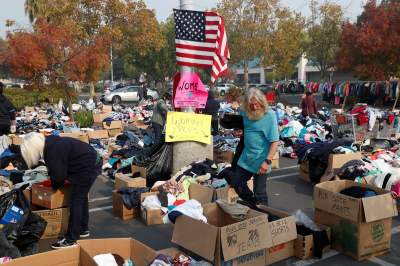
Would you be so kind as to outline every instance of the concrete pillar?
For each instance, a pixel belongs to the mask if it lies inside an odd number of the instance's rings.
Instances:
[[[306,69],[308,61],[305,54],[302,54],[302,57],[301,55],[300,60],[298,66],[298,81],[305,83],[306,81]]]

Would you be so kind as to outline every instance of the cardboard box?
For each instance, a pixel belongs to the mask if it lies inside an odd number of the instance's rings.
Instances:
[[[223,188],[215,189],[215,194],[214,198],[217,200],[224,200],[230,203],[236,203],[240,198],[233,187],[228,186],[228,187]],[[247,187],[248,185],[249,189],[253,191],[253,180],[251,179],[247,182]]]
[[[108,131],[106,130],[96,130],[92,131],[88,131],[89,140],[90,139],[105,139],[109,138]]]
[[[252,210],[249,211],[247,219],[239,222],[235,220],[229,215],[220,209],[218,205],[214,204],[208,204],[203,206],[203,212],[209,223],[205,223],[184,215],[177,218],[174,228],[172,242],[194,253],[217,266],[222,264],[222,258],[226,261],[233,261],[241,257],[255,252],[264,250],[268,247],[272,247],[272,241],[270,229],[268,225],[268,215]],[[265,265],[265,256],[258,257],[258,264],[254,260],[250,263],[243,263],[240,265]],[[238,261],[232,264],[238,265]]]
[[[132,178],[125,174],[117,173],[115,176],[115,190],[117,190],[124,187],[146,187],[146,179],[140,177],[136,178]]]
[[[156,252],[152,249],[140,242],[134,239],[128,238],[119,238],[111,239],[104,239],[82,240],[77,242],[80,247],[82,252],[87,253],[90,258],[92,258],[97,255],[109,253],[118,255],[125,259],[130,259],[134,262],[136,266],[147,266],[152,263],[156,256]],[[86,266],[84,263],[80,265]]]
[[[216,163],[232,163],[233,158],[234,156],[234,152],[228,151],[214,150],[213,155],[214,158],[213,158]]]
[[[122,121],[118,120],[119,121],[111,121],[110,123],[106,122],[103,122],[103,128],[108,130],[109,129],[123,129],[123,125]]]
[[[293,216],[285,212],[279,210],[264,206],[257,206],[261,211],[279,218],[279,219],[273,221],[269,221],[268,225],[271,233],[272,247],[267,248],[266,257],[266,261],[265,265],[269,265],[279,261],[281,261],[293,256],[295,253],[294,244],[297,237],[297,233],[295,219]]]
[[[300,178],[307,182],[311,182],[311,180],[309,174],[309,161],[304,161],[304,162],[300,164],[299,170],[299,174]]]
[[[304,236],[299,234],[298,233],[296,241],[295,242],[295,256],[300,259],[304,260],[308,260],[313,258],[314,256],[313,251],[314,253],[314,239],[312,234]],[[326,231],[329,239],[331,239],[331,230],[329,227],[319,224],[316,225],[322,230]],[[328,252],[330,249],[330,245],[323,250],[323,253]]]
[[[122,199],[122,195],[120,194],[115,190],[114,190],[112,195],[113,211],[114,215],[118,217],[123,220],[127,220],[134,219],[140,217],[140,207],[129,209],[125,206]]]
[[[94,124],[98,125],[102,125],[103,124],[103,120],[109,117],[110,116],[110,112],[103,112],[101,113],[93,114],[93,118]]]
[[[338,181],[330,181],[318,184],[314,189],[315,221],[317,223],[329,226],[332,230],[332,247],[337,250],[358,260],[363,260],[386,253],[390,250],[391,234],[392,217],[398,215],[396,204],[390,193],[390,192],[368,185],[356,183],[351,181],[340,180]],[[342,190],[353,186],[365,187],[373,190],[379,195],[371,197],[359,199],[340,194]]]
[[[87,134],[82,132],[78,132],[80,133],[61,133],[60,136],[63,137],[67,137],[74,138],[86,143],[89,143],[89,138]]]
[[[10,262],[2,264],[2,266],[59,266],[57,265],[66,266],[93,266],[97,265],[92,260],[87,254],[81,254],[81,250],[79,246],[75,246],[73,247],[40,253],[33,255],[14,259]]]
[[[112,109],[112,105],[103,105],[102,109],[103,111],[104,112],[109,113],[113,111]]]
[[[156,225],[163,224],[163,216],[165,215],[162,211],[161,209],[153,210],[148,210],[141,206],[141,216],[142,220],[147,226],[152,225]],[[159,193],[157,192],[149,192],[147,193],[142,193],[141,196],[141,204],[147,196],[156,195]]]
[[[61,209],[46,210],[32,211],[42,217],[43,219],[47,221],[47,225],[44,233],[41,239],[54,238],[56,238],[65,233],[66,233],[68,227],[69,209],[67,208],[59,208]]]
[[[147,170],[146,168],[134,165],[132,165],[131,170],[132,174],[140,173],[140,177],[145,178],[147,177]]]
[[[54,190],[50,187],[46,187],[40,184],[32,184],[32,203],[39,206],[44,207],[48,209],[55,209],[69,206],[70,202],[71,191],[71,187],[65,187],[58,190]]]
[[[109,253],[116,254],[125,259],[132,259],[135,263],[136,266],[147,266],[152,263],[156,256],[156,252],[147,246],[136,240],[128,238],[123,238],[119,239],[106,239],[86,240],[78,241],[78,245],[73,247],[41,253],[16,259],[1,265],[12,266],[81,266],[97,266],[96,262],[93,259],[94,256],[101,254]]]
[[[107,130],[108,132],[109,137],[115,137],[121,134],[122,134],[122,129],[118,128],[114,129],[109,129]]]
[[[359,153],[345,154],[331,154],[328,161],[328,166],[327,171],[333,171],[337,169],[340,169],[343,165],[349,161],[354,160],[361,160],[362,158],[362,154],[358,152]]]
[[[25,112],[31,112],[29,113],[34,112],[35,112],[35,107],[27,106],[25,106],[24,110],[25,108]]]

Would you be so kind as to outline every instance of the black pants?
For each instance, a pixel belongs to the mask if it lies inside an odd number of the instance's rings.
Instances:
[[[97,177],[97,176],[91,178],[91,184],[85,185],[73,184],[72,189],[70,207],[70,213],[69,220],[68,229],[67,233],[65,237],[69,242],[76,242],[80,237],[81,232],[88,230],[89,216],[88,196],[90,189]]]
[[[246,170],[239,166],[238,166],[233,170],[231,167],[226,169],[221,173],[219,177],[227,179],[228,184],[232,186],[241,199],[248,202],[258,204],[268,205],[268,198],[267,194],[266,183],[268,175],[266,174],[262,175],[254,174]],[[253,176],[254,178],[254,182],[253,187],[254,193],[250,190],[247,183]]]

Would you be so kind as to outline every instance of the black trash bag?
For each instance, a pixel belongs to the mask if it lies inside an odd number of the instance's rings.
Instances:
[[[16,237],[19,233],[19,230],[22,228],[26,221],[30,212],[30,204],[23,193],[23,190],[29,186],[28,184],[16,189],[14,189],[11,191],[0,196],[0,220],[7,211],[14,205],[20,208],[24,213],[20,221],[16,224],[12,224],[3,228],[3,232],[5,232],[7,239],[11,238],[16,239]]]
[[[11,241],[8,240],[3,231],[4,227],[1,231],[0,229],[0,257],[10,257],[14,259],[17,258],[21,257],[21,254],[16,246],[13,245]]]
[[[163,145],[163,146],[157,154],[158,158],[150,163],[147,169],[147,187],[152,187],[156,181],[165,181],[170,179],[172,171],[173,155],[173,145],[168,143]]]
[[[35,254],[39,252],[38,243],[40,239],[44,233],[47,225],[47,221],[37,214],[32,212],[30,212],[26,221],[24,225],[21,229],[17,239],[13,243],[19,250],[22,256],[27,256]]]

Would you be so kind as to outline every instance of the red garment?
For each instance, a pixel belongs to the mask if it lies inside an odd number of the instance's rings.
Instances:
[[[400,182],[395,183],[397,184],[392,185],[391,190],[392,193],[398,198],[400,198]]]
[[[49,180],[45,180],[40,183],[39,184],[45,187],[50,187],[48,188],[52,187],[52,183],[50,179]],[[70,183],[67,179],[64,183],[64,187],[65,187],[70,185]]]
[[[358,125],[361,126],[367,124],[369,121],[368,115],[364,114],[359,114],[357,117]]]
[[[387,123],[390,125],[392,125],[395,119],[395,116],[393,114],[389,114],[388,117]]]
[[[353,115],[360,114],[364,114],[366,112],[367,106],[360,106],[355,108],[349,113]]]
[[[270,92],[265,93],[265,96],[268,103],[274,103],[275,101],[275,93],[274,91],[270,91]]]
[[[176,200],[173,204],[174,206],[178,206],[183,204],[187,201],[185,200]]]

